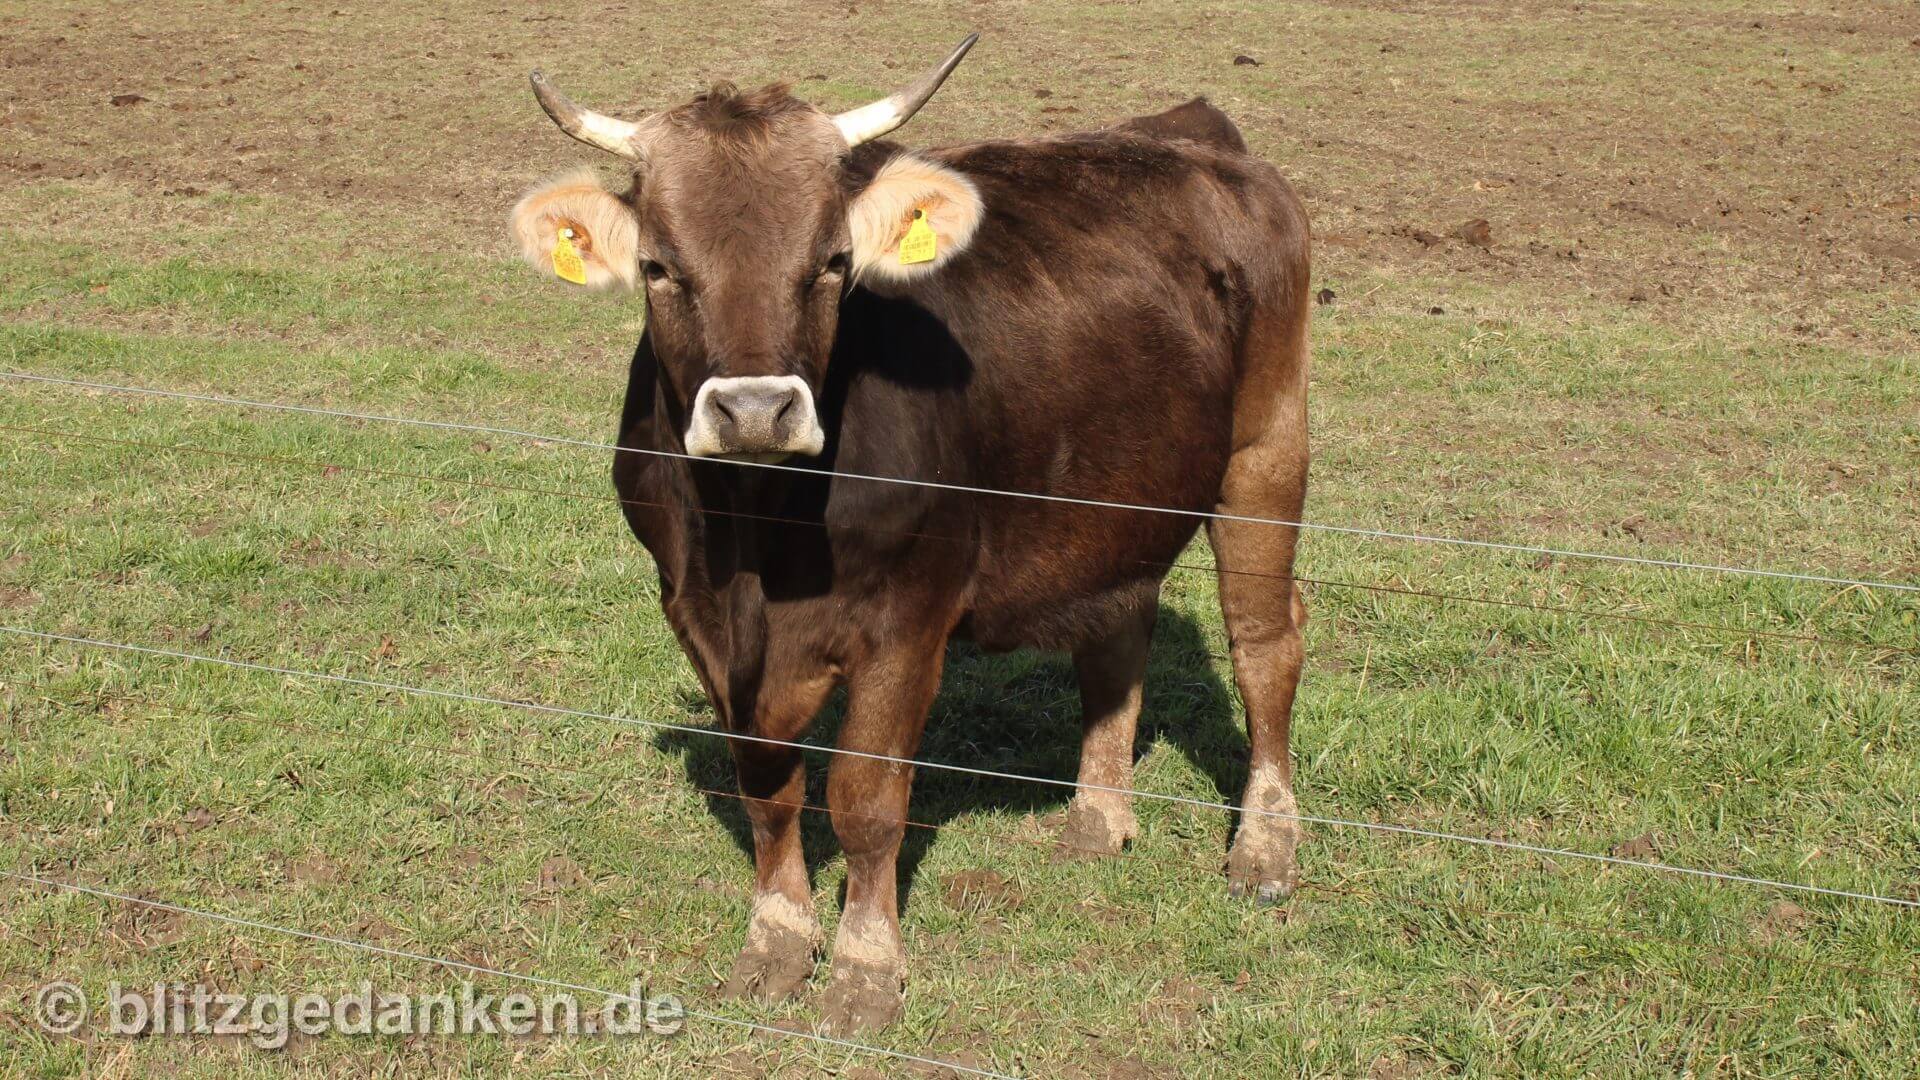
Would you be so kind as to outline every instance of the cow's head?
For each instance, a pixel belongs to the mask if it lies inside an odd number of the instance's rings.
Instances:
[[[792,97],[783,85],[744,93],[724,84],[676,108],[631,122],[578,108],[535,71],[532,88],[547,113],[568,135],[633,162],[631,188],[618,196],[577,172],[530,192],[512,211],[515,236],[532,265],[579,284],[645,292],[649,337],[690,454],[768,459],[821,453],[825,439],[816,410],[844,292],[853,278],[900,282],[933,270],[966,246],[981,215],[980,197],[967,179],[939,164],[902,152],[859,177],[847,167],[849,150],[899,127],[928,100],[976,40],[970,35],[947,59],[893,96],[835,116]]]

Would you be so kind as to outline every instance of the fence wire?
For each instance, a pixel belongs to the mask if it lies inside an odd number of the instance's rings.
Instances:
[[[37,875],[0,870],[0,878],[212,921],[251,930],[268,932],[393,958],[430,964],[446,968],[549,988],[590,994],[643,1007],[646,1001],[621,992],[407,951],[130,895]],[[716,1024],[737,1027],[760,1034],[794,1038],[810,1042],[998,1080],[1017,1080],[1021,1078],[946,1061],[882,1048],[820,1034],[767,1025],[713,1013],[682,1008],[687,1016]]]
[[[1,625],[0,632],[53,642],[223,666],[229,668],[433,698],[638,726],[653,729],[856,758],[997,780],[1115,794],[1201,808],[1295,821],[1300,823],[1446,841],[1557,858],[1572,859],[1728,883],[1744,884],[1919,909],[1920,900],[1627,858],[1619,856],[1393,824],[1281,812],[1138,789],[1109,786],[939,762],[924,761],[817,744],[775,739],[722,729],[635,718],[525,701],[341,675],[305,671],[234,659]]]
[[[703,515],[787,525],[822,527],[821,522],[699,506],[689,503],[663,502],[551,488],[535,487],[310,459],[96,435],[26,426],[0,424],[1,432],[159,452],[318,470],[324,475],[340,473],[441,484],[501,492],[655,508],[676,508]],[[1176,569],[1516,609],[1550,614],[1628,622],[1668,629],[1683,629],[1882,653],[1920,654],[1920,646],[1841,638],[1752,627],[1656,617],[1630,613],[1449,593],[1397,586],[1339,580],[1173,561],[1136,560],[1136,565],[1169,570]],[[835,524],[832,528],[886,536],[978,546],[978,540],[905,530]]]
[[[3,625],[0,632],[53,642],[208,664],[286,677],[786,747],[803,751],[858,757],[997,780],[1112,793],[1200,809],[1263,815],[1323,826],[1444,841],[1709,880],[1883,904],[1906,909],[1920,908],[1920,900],[1393,824],[1239,808],[1222,802],[943,763],[921,761],[715,729],[312,671]],[[726,461],[726,465],[942,490],[979,497],[1012,497],[1062,504],[1275,526],[1393,541],[1456,546],[1510,553],[1908,593],[1920,592],[1919,584],[1645,557],[1069,497],[770,463]],[[606,451],[715,463],[712,459],[488,425],[423,419],[1,371],[0,378],[91,391],[128,394],[334,418],[475,433]],[[284,927],[33,875],[0,870],[6,879],[467,972],[629,1001],[631,995]],[[1916,653],[1920,648],[1576,608],[1172,562],[1152,565],[1429,598],[1842,647]],[[190,453],[551,496],[622,502],[636,500],[313,461],[0,425],[0,430],[182,453]],[[978,1076],[1005,1078],[1005,1074],[840,1039],[689,1010],[689,1017]],[[1615,927],[1536,920],[1548,925],[1817,966],[1914,982],[1915,975],[1829,961],[1792,958],[1767,950],[1725,946]],[[1301,887],[1337,895],[1364,896],[1442,910],[1466,910],[1490,918],[1534,916],[1454,904],[1438,904],[1310,880]],[[344,736],[490,760],[488,755],[379,738]],[[902,825],[1003,839],[981,831],[903,820]],[[1089,853],[1202,866],[1193,860],[1101,851]],[[752,802],[738,793],[693,786],[692,792]],[[801,802],[799,809],[830,814],[829,808]],[[686,505],[691,512],[724,513]],[[263,720],[269,727],[299,728]],[[531,768],[544,764],[514,760]]]
[[[1063,504],[1267,525],[1404,542],[1460,546],[1512,553],[1885,590],[1920,594],[1920,585],[1894,582],[1636,556],[1319,523],[1007,490],[918,479],[818,469],[806,466],[699,457],[677,452],[631,447],[498,426],[375,414],[199,393],[112,384],[1,370],[0,378],[104,392],[130,394],[337,418],[477,433],[600,450],[739,467],[942,490],[978,496],[1009,497]]]
[[[1920,973],[1789,954],[1752,945],[1711,942],[1611,925],[1553,918],[1534,912],[1507,911],[1455,900],[1431,901],[1346,882],[1326,882],[1304,879],[1299,889],[1438,912],[1462,913],[1489,919],[1527,921],[1562,932],[1596,934],[1763,962],[1807,965],[1856,977],[1902,981],[1920,990]],[[463,758],[496,767],[564,774],[600,782],[638,783],[651,789],[656,800],[681,791],[745,804],[754,803],[777,806],[825,816],[833,814],[832,808],[808,801],[788,802],[686,783],[674,777],[641,777],[515,755],[490,754],[460,747],[266,719],[261,717],[199,709],[222,720],[277,730],[305,738],[318,737],[349,743]],[[1217,879],[1220,860],[1209,862],[1179,854],[1080,847],[1058,839],[1006,833],[951,823],[937,823],[841,810],[839,814],[927,831],[976,838],[989,843],[1014,842],[1081,857],[1148,863]],[[157,710],[173,707],[156,698],[122,693],[117,699],[138,701]],[[653,835],[650,842],[674,844],[676,839]]]

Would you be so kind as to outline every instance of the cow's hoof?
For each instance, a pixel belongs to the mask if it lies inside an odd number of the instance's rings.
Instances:
[[[836,960],[823,1003],[822,1031],[831,1036],[844,1036],[878,1030],[898,1020],[904,1008],[903,976],[899,968],[893,965],[850,963]]]
[[[1131,810],[1125,807],[1106,806],[1083,797],[1076,797],[1070,805],[1065,823],[1054,850],[1054,861],[1061,861],[1115,855],[1123,851],[1137,835],[1137,824]]]
[[[1254,846],[1237,841],[1230,854],[1227,867],[1229,894],[1235,898],[1254,898],[1259,905],[1276,905],[1288,899],[1298,886],[1298,872],[1292,843],[1269,845],[1265,852],[1252,850]]]
[[[775,930],[761,935],[742,950],[736,960],[731,974],[721,991],[723,997],[768,1002],[777,1002],[796,996],[811,977],[815,966],[816,952],[813,942],[805,934],[791,930]]]

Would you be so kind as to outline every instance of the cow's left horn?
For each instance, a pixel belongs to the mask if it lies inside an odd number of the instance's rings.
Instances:
[[[644,156],[643,149],[634,139],[641,125],[579,107],[552,85],[542,71],[536,70],[529,75],[533,91],[544,110],[562,130],[579,141],[631,160],[639,160]]]
[[[928,71],[913,83],[888,97],[861,107],[835,115],[834,122],[851,148],[888,134],[909,120],[931,97],[978,39],[979,35],[975,33],[967,36],[943,62]]]

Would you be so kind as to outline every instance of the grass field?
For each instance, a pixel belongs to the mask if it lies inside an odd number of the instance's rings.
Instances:
[[[985,40],[906,136],[926,143],[1093,125],[1208,93],[1300,187],[1316,223],[1316,308],[1312,519],[1337,524],[1904,582],[1920,581],[1920,156],[1912,138],[1920,17],[1909,5],[1406,2],[934,6],[866,1],[528,13],[490,5],[149,4],[105,14],[58,3],[0,13],[0,369],[609,439],[640,311],[537,281],[507,251],[503,216],[517,190],[583,159],[532,104],[524,71],[539,64],[583,101],[618,111],[681,100],[713,78],[786,79],[832,107],[873,96],[974,28]],[[1226,815],[1143,801],[1137,857],[1056,864],[1049,850],[1063,789],[921,771],[907,862],[908,1015],[875,1045],[1029,1077],[1664,1075],[1913,1075],[1920,1056],[1920,911],[1327,825],[1311,828],[1301,893],[1260,910],[1225,895]],[[761,1009],[715,998],[745,928],[751,861],[726,758],[714,739],[620,723],[437,700],[0,634],[0,867],[413,952],[611,989],[641,978],[703,1012],[810,1031],[816,1002]],[[1304,577],[1584,610],[1583,616],[1316,584],[1295,741],[1302,810],[1920,900],[1920,596],[1904,593],[1309,534]],[[0,382],[0,624],[685,725],[711,717],[658,608],[653,568],[615,512],[603,452],[550,443]],[[0,881],[0,1075],[918,1076],[922,1067],[699,1020],[675,1040],[320,1038],[265,1052],[236,1040],[47,1035],[31,1013],[38,985],[195,982],[230,990],[447,989],[455,972]],[[1169,578],[1148,689],[1139,787],[1209,800],[1237,797],[1245,752],[1210,575],[1183,568]],[[1078,709],[1065,659],[957,649],[922,758],[1071,778]],[[818,903],[831,933],[843,871],[824,821],[808,821]],[[1473,218],[1490,222],[1489,246],[1453,235]],[[1652,626],[1606,613],[1729,628]]]

